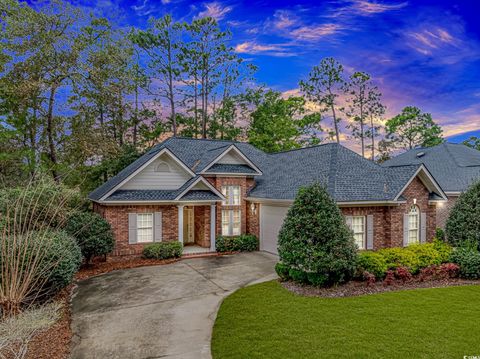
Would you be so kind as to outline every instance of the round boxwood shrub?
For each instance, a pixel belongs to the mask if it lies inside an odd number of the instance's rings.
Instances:
[[[65,228],[66,231],[75,238],[87,263],[95,256],[105,255],[111,252],[114,247],[114,237],[110,225],[106,220],[96,213],[90,212],[74,212],[68,219]]]
[[[359,253],[357,260],[357,276],[363,278],[365,272],[371,273],[378,279],[383,278],[388,268],[387,263],[384,257],[380,253],[376,252],[372,252],[368,251]]]
[[[449,215],[445,228],[447,241],[455,247],[461,246],[466,243],[471,242],[475,243],[478,250],[480,250],[480,181],[470,186],[467,191],[460,195]]]
[[[290,268],[289,273],[293,280],[305,281],[304,276],[308,273],[316,273],[314,284],[324,286],[344,282],[351,279],[355,271],[356,253],[356,248],[353,238],[353,234],[347,226],[344,218],[339,209],[324,187],[317,183],[307,187],[300,188],[293,204],[289,210],[279,233],[278,249],[281,262]]]

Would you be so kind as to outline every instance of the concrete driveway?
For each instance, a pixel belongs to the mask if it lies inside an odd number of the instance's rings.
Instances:
[[[80,282],[72,303],[72,327],[74,334],[72,353],[72,358],[137,358],[141,359],[166,358],[211,358],[210,349],[211,332],[218,308],[223,298],[235,290],[253,282],[269,280],[276,278],[274,267],[278,257],[264,252],[254,252],[225,256],[187,259],[169,265],[146,267],[116,271]]]

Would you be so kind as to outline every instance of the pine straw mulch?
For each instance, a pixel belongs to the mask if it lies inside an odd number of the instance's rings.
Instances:
[[[382,282],[378,282],[369,285],[364,281],[351,281],[345,284],[327,288],[316,287],[307,285],[298,284],[289,280],[281,283],[284,288],[300,296],[323,297],[329,298],[348,297],[375,294],[385,292],[423,288],[437,288],[453,286],[472,285],[480,285],[480,280],[468,280],[456,278],[449,279],[435,279],[426,281],[412,280],[404,283],[401,281],[396,281],[390,285],[386,285]]]

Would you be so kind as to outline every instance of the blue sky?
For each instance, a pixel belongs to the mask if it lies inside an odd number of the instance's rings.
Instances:
[[[245,1],[133,0],[103,0],[99,1],[75,0],[73,4],[89,8],[118,22],[123,26],[145,27],[150,16],[160,16],[169,12],[178,20],[188,20],[201,16],[213,16],[224,26],[230,28],[233,34],[232,44],[241,56],[259,66],[258,81],[280,91],[295,93],[299,80],[307,75],[311,67],[318,63],[323,57],[332,56],[342,62],[349,73],[355,70],[369,72],[383,93],[388,110],[387,115],[395,115],[403,106],[414,105],[429,113],[444,127],[445,134],[455,140],[462,139],[467,132],[480,130],[480,24],[478,20],[480,1],[405,1],[343,0],[294,2],[290,1]]]

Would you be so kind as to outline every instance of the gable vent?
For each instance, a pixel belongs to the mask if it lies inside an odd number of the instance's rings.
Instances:
[[[424,156],[425,154],[425,152],[420,152],[416,154],[417,158],[420,158]]]

